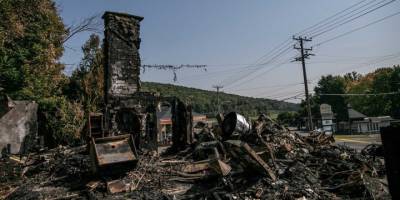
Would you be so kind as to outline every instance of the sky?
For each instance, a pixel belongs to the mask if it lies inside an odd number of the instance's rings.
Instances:
[[[174,83],[172,71],[148,70],[141,74],[141,80],[180,85],[214,91],[213,85],[223,85],[222,91],[247,96],[298,102],[304,97],[304,88],[301,62],[292,62],[294,57],[299,55],[298,50],[294,50],[292,36],[311,26],[318,29],[307,29],[305,36],[313,36],[312,41],[304,43],[306,47],[313,47],[313,55],[306,61],[308,81],[311,92],[322,75],[332,74],[336,75],[354,71],[364,74],[380,67],[389,67],[395,64],[400,64],[400,14],[322,44],[318,44],[346,33],[400,11],[400,4],[398,0],[342,25],[346,20],[391,1],[391,0],[306,0],[299,1],[291,0],[268,1],[263,0],[134,0],[56,0],[62,19],[66,25],[76,24],[83,19],[95,15],[101,16],[105,11],[123,12],[145,17],[141,24],[141,43],[140,52],[142,64],[160,64],[179,65],[184,64],[207,65],[206,70],[189,68],[177,71],[178,80]],[[92,33],[86,32],[78,35],[67,41],[62,62],[68,65],[64,73],[69,74],[79,63],[82,56],[81,47]],[[359,9],[349,14],[349,10],[339,13],[348,8]],[[329,20],[321,21],[338,13],[335,17]]]

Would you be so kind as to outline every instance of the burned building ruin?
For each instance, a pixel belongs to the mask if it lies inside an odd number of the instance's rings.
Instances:
[[[143,17],[121,13],[111,12],[106,12],[103,16],[105,27],[104,49],[105,65],[105,124],[104,126],[109,135],[116,135],[129,133],[135,135],[135,141],[136,145],[144,145],[151,149],[155,149],[157,146],[158,122],[156,113],[158,105],[162,101],[166,101],[173,105],[183,103],[176,98],[163,98],[155,93],[141,91],[140,72],[140,68],[141,64],[139,51],[141,41],[140,36],[140,23],[143,19]],[[192,122],[189,120],[191,111],[182,117],[178,108],[172,107],[175,111],[176,115],[174,118],[174,141],[175,145],[185,145],[190,144],[193,140],[191,127]],[[145,140],[139,141],[143,135]],[[185,113],[187,113],[185,104]]]
[[[140,30],[140,22],[144,17],[112,12],[106,12],[103,16],[105,27],[104,49],[105,65],[105,129],[110,135],[127,134],[135,134],[136,145],[140,144],[139,137],[146,136],[146,141],[151,148],[155,148],[156,145],[157,129],[156,108],[159,100],[159,96],[153,93],[145,92],[140,92],[140,54],[139,56],[140,40],[139,34]]]

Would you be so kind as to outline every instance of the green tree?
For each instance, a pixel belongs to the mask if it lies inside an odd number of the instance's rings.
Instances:
[[[332,106],[332,110],[335,114],[336,112],[336,117],[338,121],[345,121],[348,119],[347,104],[345,97],[338,95],[334,96],[322,95],[325,94],[345,94],[346,92],[346,83],[344,78],[339,76],[335,76],[329,75],[327,76],[322,76],[322,77],[318,83],[314,90],[317,97],[315,100],[318,105],[325,103],[330,105]]]
[[[1,0],[0,5],[0,85],[5,93],[16,99],[39,99],[43,97],[48,97],[62,93],[59,86],[67,80],[62,71],[64,66],[57,61],[62,56],[63,50],[63,40],[67,33],[54,3],[50,0],[37,0],[33,1],[19,0]]]
[[[98,111],[103,107],[104,89],[104,75],[103,56],[102,49],[100,43],[100,39],[98,35],[93,34],[90,37],[82,47],[83,57],[78,68],[74,71],[70,79],[69,89],[67,89],[67,93],[70,99],[81,102],[83,105],[86,112],[94,112]]]
[[[295,126],[299,125],[300,117],[299,113],[295,112],[282,112],[278,114],[277,119],[278,122],[287,126]]]
[[[320,107],[319,109],[320,104],[319,101],[320,101],[318,96],[312,95],[311,97],[310,95],[311,112],[314,124],[315,122],[316,122],[315,120],[320,118],[321,117],[320,112]],[[297,113],[298,114],[297,118],[298,118],[297,122],[298,124],[301,120],[304,125],[307,123],[306,122],[304,119],[305,119],[308,117],[308,113],[306,105],[307,105],[305,100],[302,100],[300,104],[300,108]],[[313,125],[315,126],[316,124]]]
[[[394,92],[400,92],[400,65],[396,65],[398,66],[394,66],[393,69],[392,73],[390,77],[390,82],[391,91]],[[400,94],[390,95],[391,107],[390,112],[392,117],[397,118],[395,119],[400,119]]]
[[[375,71],[364,76],[357,81],[353,82],[351,87],[349,89],[349,93],[369,93],[373,94],[382,93],[388,93],[399,92],[400,86],[400,66],[394,66],[391,68],[382,68],[375,70]],[[399,108],[400,110],[400,97],[399,93],[394,95],[382,95],[360,96],[352,96],[347,99],[355,109],[369,116],[391,115],[396,118],[400,118]]]

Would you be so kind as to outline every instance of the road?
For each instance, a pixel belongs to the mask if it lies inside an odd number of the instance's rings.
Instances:
[[[381,141],[380,134],[372,134],[366,135],[368,134],[364,134],[362,135],[334,135],[336,145],[345,145],[355,149],[358,151],[362,150],[363,148],[369,144],[381,144]],[[308,134],[308,132],[296,132],[299,134],[303,136],[309,135]]]
[[[355,149],[358,151],[360,151],[366,146],[369,144],[381,144],[381,141],[380,134],[371,134],[369,135],[366,134],[362,135],[334,135],[336,145],[345,145]],[[159,147],[158,152],[161,153],[167,149],[167,146],[162,146],[164,147]],[[309,134],[306,132],[296,132],[299,134],[303,136],[305,136]]]
[[[337,135],[333,136],[335,137],[336,144],[341,145],[346,145],[351,147],[359,151],[369,144],[381,144],[381,141],[380,134],[371,134],[369,135]]]

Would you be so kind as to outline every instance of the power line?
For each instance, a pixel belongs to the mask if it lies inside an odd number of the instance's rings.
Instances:
[[[250,70],[253,70],[250,68],[257,66],[262,66],[262,64],[259,64],[259,65],[243,67],[237,67],[224,70],[212,71],[208,70],[203,72],[206,74],[197,74],[184,76],[179,79],[184,80],[190,78],[194,78],[201,77],[205,76],[205,78],[220,76],[220,73],[238,73]],[[326,57],[339,58],[357,59],[361,59],[372,58],[370,57],[359,57],[341,56],[321,55],[319,54],[318,56]],[[257,76],[252,79],[258,78],[258,77],[267,73],[275,69],[283,64],[287,64],[286,60],[285,62],[281,63],[276,66],[275,65],[272,69],[257,75]],[[340,61],[336,60],[334,61],[329,61],[313,62],[309,63],[309,64],[332,63],[344,63]],[[245,64],[223,64],[219,65],[215,64],[206,64],[207,68],[209,66],[218,66],[239,65],[247,65]],[[375,58],[382,58],[395,55],[396,54],[389,54],[391,55],[379,56],[375,56]],[[361,62],[359,63],[348,63],[351,64],[369,64],[365,62]],[[247,89],[242,89],[238,90],[232,90],[234,91],[238,91],[245,90]],[[75,64],[66,64],[69,65],[77,65]],[[256,87],[259,88],[264,88],[262,87]],[[315,47],[316,45],[312,46]],[[363,65],[361,68],[364,67]],[[342,60],[345,61],[347,60]]]
[[[318,57],[323,57],[334,58],[338,58],[353,59],[362,59],[377,58],[382,57],[382,55],[380,56],[367,56],[369,57],[365,56],[364,57],[362,56],[355,56],[339,55],[330,55],[322,54],[318,54]]]
[[[289,94],[293,94],[293,91],[286,91],[293,88],[297,90],[299,90],[295,92],[300,92],[301,90],[294,88],[294,87],[302,85],[302,83],[300,83],[298,84],[292,85],[279,90],[271,91],[264,91],[257,94],[257,96],[262,96],[266,95],[271,96],[279,96],[279,97],[283,95],[283,96],[287,96]]]
[[[300,90],[299,90],[292,92],[288,92],[284,94],[277,94],[273,95],[261,96],[259,97],[265,98],[276,99],[276,100],[281,98],[285,98],[289,96],[292,96],[293,94],[298,95],[304,95],[304,91]]]
[[[326,18],[311,26],[295,34],[295,35],[299,35],[302,34],[310,29],[314,28],[314,27],[319,25],[323,23],[331,18],[335,17],[340,14],[345,12],[350,9],[368,0],[361,0],[363,1],[358,2],[347,8],[331,16]]]
[[[280,51],[270,59],[266,62],[260,64],[260,66],[264,66],[270,64],[280,56],[285,54],[288,53],[291,48],[290,49],[290,46]],[[239,83],[237,82],[251,75],[258,70],[262,68],[261,67],[257,67],[254,71],[243,75],[236,79],[231,80],[228,84],[225,83],[224,85],[229,85],[227,86],[233,87],[231,86]]]
[[[343,25],[355,20],[372,12],[379,9],[396,1],[397,0],[392,0],[388,2],[375,8],[364,13],[355,17],[345,21],[341,23],[339,22],[333,24],[331,25],[335,25],[334,26],[320,32],[314,33],[313,32],[311,37],[314,38],[319,36],[323,34],[333,30]],[[385,1],[387,0],[383,0]],[[357,14],[359,14],[358,12]],[[354,16],[353,14],[352,16]],[[338,23],[340,24],[337,24]]]
[[[259,63],[260,62],[265,58],[271,54],[276,50],[277,51],[281,49],[283,47],[289,44],[285,44],[291,41],[289,37],[288,39],[287,39],[278,45],[276,47],[272,49],[264,55],[257,60],[256,61],[255,63]]]
[[[284,84],[272,85],[264,86],[249,88],[240,89],[230,90],[232,92],[242,91],[247,90],[262,89],[269,88],[284,87],[298,85],[303,84],[301,83],[293,83],[289,84]]]
[[[385,3],[385,4],[373,9],[366,12],[349,20],[345,21],[345,23],[340,24],[337,26],[332,27],[327,30],[325,30],[322,32],[317,34],[319,35],[334,29],[335,28],[358,18],[382,7],[386,5],[395,1],[396,0],[392,0],[392,1]],[[366,1],[361,1],[338,13],[337,13],[329,18],[331,18],[349,10],[354,7]],[[234,82],[242,79],[252,74],[253,73],[250,73],[243,76],[238,79],[234,79],[226,84],[224,85],[228,85],[234,83]],[[354,10],[353,10],[345,15],[340,17],[339,18],[339,19],[349,14],[374,2],[375,1],[371,1],[364,5]],[[352,17],[371,8],[372,7],[378,5],[386,0],[382,1],[379,2],[379,3],[369,7],[366,9],[362,10],[362,11],[352,15],[349,17]],[[273,58],[266,63],[263,64],[268,64],[275,59]],[[288,40],[286,40],[280,45],[286,44]],[[320,24],[324,22],[324,20],[323,20],[319,23],[316,24]],[[331,25],[335,25],[339,22],[337,22]],[[333,22],[338,19],[338,18],[335,18]],[[318,28],[322,27],[320,26],[316,27]],[[319,29],[313,29],[314,31]],[[325,24],[322,26],[325,26],[326,22]],[[258,69],[254,70],[257,71]],[[311,27],[307,28],[310,29],[310,28]],[[304,32],[304,31],[305,30],[301,31]],[[316,34],[315,38],[317,36]],[[313,25],[316,26],[318,25]]]
[[[252,68],[259,66],[266,66],[266,64],[265,63],[261,63],[259,64],[250,66],[247,64],[249,66],[243,67],[241,67],[231,68],[223,70],[216,71],[212,71],[208,70],[204,72],[207,74],[201,74],[189,75],[182,78],[181,79],[191,78],[195,77],[208,76],[215,76],[219,74],[220,73],[237,73],[246,71],[250,70],[254,70]],[[210,66],[208,63],[206,66]],[[228,66],[228,64],[224,65],[227,66]],[[219,65],[217,66],[221,66],[223,65]],[[234,72],[237,71],[239,72]],[[243,63],[242,65],[244,65]]]
[[[325,19],[312,26],[305,29],[299,33],[303,33],[308,30],[312,30],[309,34],[313,33],[317,34],[313,37],[316,37],[327,32],[352,21],[363,16],[395,1],[395,0],[385,3],[386,0],[378,2],[378,3],[368,7],[368,8],[356,13],[354,12],[369,5],[376,1],[376,0],[368,2],[365,4],[357,8],[356,7],[367,1],[363,0],[337,13],[332,16]],[[265,58],[270,56],[270,58],[267,62],[261,63],[260,67],[256,67],[255,69],[250,71],[250,72],[235,78],[230,77],[230,79],[226,79],[220,83],[222,85],[229,86],[226,88],[230,88],[233,86],[242,82],[247,77],[248,77],[265,65],[266,66],[273,63],[277,58],[281,56],[285,53],[290,50],[290,47],[286,47],[284,50],[286,44],[291,40],[289,39],[281,43],[259,59],[254,63],[256,64]],[[267,73],[280,66],[280,65],[274,67],[266,72],[262,73],[263,74]],[[352,10],[351,11],[346,14],[339,17],[335,17],[343,13],[348,12],[346,11]],[[350,17],[342,19],[342,18],[347,16],[350,15]],[[262,76],[259,73],[256,77]],[[329,23],[325,22],[330,19]],[[340,22],[336,20],[341,19]],[[384,3],[383,5],[379,4]],[[356,9],[351,10],[352,8]],[[374,7],[378,5],[378,7]],[[365,11],[365,13],[361,13]]]
[[[372,96],[389,95],[400,94],[400,92],[388,92],[386,93],[358,93],[360,94],[354,93],[338,94],[315,94],[318,96]]]
[[[383,21],[392,17],[396,16],[400,14],[400,12],[397,12],[390,15],[386,16],[382,18],[372,22],[360,27],[356,28],[344,33],[331,38],[318,43],[313,46],[314,47],[316,47],[326,43],[342,37],[344,36],[360,30],[375,24]]]
[[[296,99],[303,95],[304,95],[303,92],[300,93],[293,96],[287,97],[283,99],[278,100],[280,101],[285,101],[291,99]]]
[[[340,20],[345,20],[349,18],[348,16],[365,7],[371,4],[377,0],[373,0],[359,7],[354,9],[347,13],[344,13],[346,14],[334,18],[316,27],[311,30],[309,30],[306,34],[306,35],[310,35],[312,33],[325,29],[330,26],[334,23]],[[371,7],[378,5],[376,4]],[[384,0],[382,1],[387,1],[385,0]],[[368,7],[367,9],[369,9]]]
[[[222,84],[229,87],[227,88],[229,88],[239,83],[243,82],[243,79],[251,75],[258,70],[262,68],[260,67],[258,67],[255,71],[248,73],[244,75],[239,78],[235,79],[231,81],[227,84]],[[266,62],[262,63],[261,67],[262,66],[265,66],[270,64],[274,61],[281,56],[286,54],[291,50],[291,46],[289,46],[281,51],[276,55]]]
[[[269,73],[274,70],[282,66],[282,65],[290,63],[290,61],[295,57],[291,57],[291,58],[272,67],[266,71],[256,75],[256,76],[251,79],[254,80],[260,77],[261,76],[262,76]]]
[[[340,71],[339,73],[342,73],[351,70],[356,70],[362,68],[368,67],[368,66],[376,64],[389,60],[399,57],[400,57],[400,52],[398,52],[398,53],[381,56],[378,58],[371,59],[371,60],[364,63],[363,62],[363,66],[359,66],[348,69],[350,68],[346,68],[346,69]],[[319,75],[315,77],[310,80],[313,81],[321,77],[323,75]],[[338,72],[337,71],[337,70],[333,71],[328,73]]]
[[[289,41],[290,43],[290,38],[289,38],[278,45],[262,56],[258,59],[251,65],[247,66],[248,68],[255,67],[254,71],[256,71],[266,64],[267,63],[261,63],[260,65],[260,62],[264,60],[264,58],[271,56],[273,56],[273,58],[275,58],[277,53],[278,55],[285,50],[281,50],[286,46]],[[248,76],[249,75],[250,75],[254,72],[250,72],[241,76],[238,78],[233,78],[233,80],[226,79],[221,82],[220,85],[227,85],[231,84],[237,80],[239,80]],[[269,61],[272,60],[271,58]],[[231,76],[230,78],[232,78]],[[258,66],[260,67],[257,67]]]

